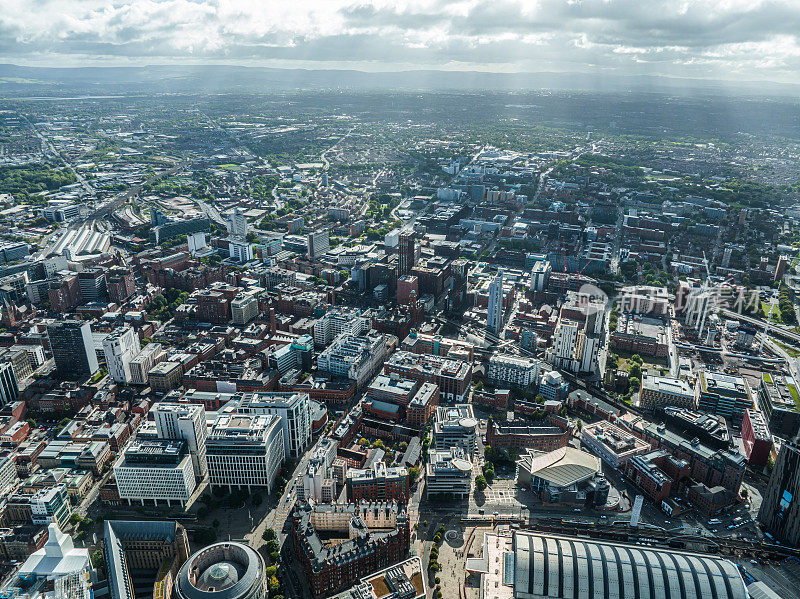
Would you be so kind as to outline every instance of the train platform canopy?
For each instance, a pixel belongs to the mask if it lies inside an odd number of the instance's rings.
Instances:
[[[485,534],[481,565],[476,559],[471,571],[481,574],[483,596],[501,599],[592,599],[599,597],[612,599],[749,599],[748,590],[736,565],[729,560],[707,555],[636,545],[621,544],[571,537],[546,535],[521,531],[513,531],[509,534]]]

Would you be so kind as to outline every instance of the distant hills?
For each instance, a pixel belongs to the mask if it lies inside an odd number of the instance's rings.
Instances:
[[[431,70],[376,73],[352,70],[312,70],[220,65],[173,66],[48,68],[0,64],[0,94],[15,95],[48,91],[115,91],[128,93],[169,92],[255,92],[345,89],[423,91],[476,91],[480,90],[513,91],[552,90],[606,92],[653,92],[679,95],[712,94],[773,96],[796,96],[800,91],[800,86],[765,82],[731,82],[683,79],[653,76],[632,76],[580,73],[525,73],[511,74],[470,71],[441,71]]]

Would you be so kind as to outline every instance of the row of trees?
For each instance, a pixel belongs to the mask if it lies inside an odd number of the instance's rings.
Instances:
[[[428,564],[428,568],[431,572],[435,572],[441,569],[438,562],[439,554],[439,548],[442,543],[445,530],[444,526],[440,525],[433,539],[434,544],[431,549]]]

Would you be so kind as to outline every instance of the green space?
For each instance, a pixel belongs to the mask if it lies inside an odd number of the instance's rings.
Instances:
[[[68,169],[54,169],[46,165],[27,165],[25,166],[6,166],[0,167],[0,193],[7,193],[13,195],[15,199],[25,202],[31,200],[30,196],[43,192],[56,190],[63,186],[72,184],[77,181],[75,175]]]
[[[773,309],[773,304],[766,302],[762,301],[760,307],[762,318],[769,320],[771,322],[778,324],[783,324],[783,321],[781,317],[781,312],[776,303]]]
[[[773,342],[787,353],[791,357],[795,358],[800,356],[800,350],[775,339],[772,339]]]
[[[619,360],[620,365],[619,368],[623,368],[633,358],[641,364],[641,369],[646,370],[649,368],[660,370],[665,368],[669,368],[669,363],[668,358],[664,357],[662,358],[651,356],[641,356],[637,354],[616,349],[613,349],[613,353],[617,355]]]
[[[800,406],[800,395],[795,384],[787,383],[787,387],[793,399],[798,406]]]
[[[165,321],[171,319],[175,309],[187,300],[189,293],[175,288],[168,288],[161,294],[156,295],[146,307],[149,316],[157,320]]]

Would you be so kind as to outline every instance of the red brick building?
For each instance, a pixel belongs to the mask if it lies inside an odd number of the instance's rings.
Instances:
[[[410,545],[410,522],[404,506],[378,503],[361,505],[347,504],[320,504],[314,507],[305,503],[296,505],[292,514],[294,552],[315,597],[329,596],[338,591],[352,585],[362,577],[395,564],[407,557]],[[321,540],[319,533],[348,539],[342,542],[331,544]]]
[[[193,293],[192,296],[195,300],[197,305],[197,317],[200,322],[208,322],[216,324],[220,324],[227,323],[230,319],[230,301],[222,293],[209,290],[201,290]]]
[[[505,449],[518,452],[524,449],[534,449],[540,451],[547,452],[564,447],[568,444],[570,437],[570,432],[567,419],[552,415],[548,419],[535,424],[527,421],[515,421],[502,424],[492,420],[487,427],[487,444],[496,450]]]
[[[409,487],[408,470],[404,467],[388,467],[384,462],[378,462],[369,469],[351,469],[347,472],[346,483],[348,501],[352,502],[369,501],[397,501],[404,504],[409,500]]]
[[[674,458],[667,452],[663,450],[654,450],[647,453],[634,456],[624,463],[624,473],[630,479],[645,493],[650,500],[658,504],[670,496],[673,490],[677,488],[678,481],[688,478],[690,474],[690,468],[688,462]]]
[[[771,436],[765,419],[762,413],[755,408],[745,409],[741,430],[741,436],[746,456],[750,465],[758,467],[764,467],[767,463],[772,450],[773,444]]]
[[[134,294],[136,289],[135,280],[133,273],[130,269],[122,267],[111,267],[107,273],[107,285],[109,300],[118,304],[122,303]]]

